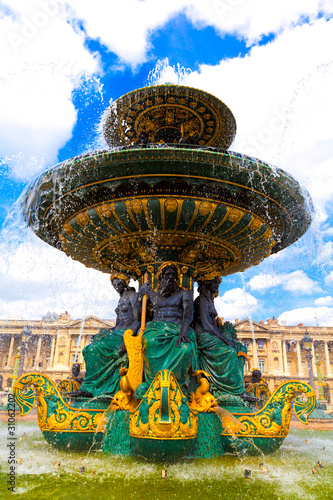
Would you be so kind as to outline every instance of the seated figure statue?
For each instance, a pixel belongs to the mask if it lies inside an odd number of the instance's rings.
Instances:
[[[83,349],[83,354],[86,365],[86,375],[80,390],[70,393],[69,396],[76,397],[93,397],[105,395],[113,395],[119,390],[121,377],[119,373],[119,367],[128,367],[128,359],[123,340],[124,333],[126,329],[131,329],[135,335],[139,327],[140,313],[137,294],[134,288],[129,286],[129,279],[124,275],[116,274],[112,274],[111,279],[112,285],[119,294],[120,298],[116,310],[116,323],[114,327],[110,329],[101,329],[98,334],[93,337],[92,342]]]
[[[81,385],[82,385],[83,381],[84,381],[84,377],[82,377],[81,372],[81,367],[80,363],[76,362],[72,364],[72,367],[71,376],[67,377],[67,379],[74,381]]]
[[[211,392],[219,391],[242,397],[245,391],[243,373],[237,354],[237,349],[232,340],[223,335],[221,326],[218,325],[218,316],[214,304],[214,297],[217,296],[220,279],[216,277],[214,279],[205,281],[198,281],[198,290],[199,294],[194,303],[194,317],[192,326],[196,333],[198,349],[198,358],[199,368],[210,374],[209,383]]]
[[[191,291],[180,287],[177,282],[178,278],[178,271],[176,265],[171,263],[164,263],[157,274],[158,284],[155,290],[149,288],[149,283],[142,285],[139,291],[140,296],[147,294],[147,305],[152,311],[152,321],[148,322],[142,337],[142,342],[145,368],[144,366],[145,382],[149,385],[160,370],[167,369],[173,372],[180,386],[186,390],[187,381],[191,368],[197,371],[195,333],[189,326],[193,317],[193,296]]]

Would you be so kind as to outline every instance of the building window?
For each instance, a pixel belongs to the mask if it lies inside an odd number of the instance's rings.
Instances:
[[[264,348],[264,341],[262,340],[258,340],[258,348],[259,350],[263,350]]]
[[[76,336],[74,339],[74,346],[77,346],[79,342],[79,336]]]
[[[250,343],[250,341],[249,340],[243,340],[243,344],[245,345],[248,350]]]
[[[265,372],[265,360],[263,359],[259,359],[259,369],[261,372]]]
[[[45,368],[46,366],[46,368],[50,366],[50,357],[46,357]]]
[[[289,374],[293,373],[292,372],[292,363],[291,361],[287,361],[287,369]]]
[[[249,361],[245,360],[244,369],[245,372],[248,372],[249,371],[249,367],[248,362]]]

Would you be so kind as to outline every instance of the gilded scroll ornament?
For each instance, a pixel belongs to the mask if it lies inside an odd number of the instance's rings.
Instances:
[[[69,379],[64,379],[59,383],[57,387],[60,393],[64,395],[70,392],[72,392],[80,389],[81,386],[80,385],[77,381]]]
[[[163,439],[187,439],[196,437],[198,426],[198,419],[197,412],[187,404],[187,399],[182,392],[173,373],[168,370],[164,370],[158,373],[142,399],[139,406],[134,410],[130,412],[130,436],[138,438]]]
[[[314,408],[316,403],[316,399],[314,391],[309,385],[299,381],[290,381],[282,384],[277,388],[266,404],[260,411],[250,414],[246,414],[234,413],[234,416],[243,424],[242,428],[235,434],[239,437],[286,437],[289,431],[291,415],[292,404],[294,400],[294,408],[297,418],[303,423],[307,424],[307,420],[308,416]],[[301,394],[305,395],[305,401],[299,396],[296,394]],[[224,429],[220,435],[226,435],[228,434]]]
[[[84,410],[71,407],[65,402],[54,383],[47,376],[35,373],[28,373],[17,380],[13,388],[15,400],[21,409],[21,415],[26,415],[34,405],[36,397],[33,389],[26,387],[33,386],[37,394],[37,419],[39,427],[43,431],[83,432],[91,432],[95,433],[99,422],[103,414],[103,410],[85,408]]]

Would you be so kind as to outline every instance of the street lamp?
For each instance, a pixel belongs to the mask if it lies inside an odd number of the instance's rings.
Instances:
[[[32,334],[32,333],[28,326],[26,325],[22,331],[21,334],[21,355],[17,378],[18,376],[18,378],[22,376],[23,370],[25,357],[29,340]]]
[[[318,402],[319,406],[322,410],[326,410],[327,408],[327,401],[325,397],[323,388],[326,384],[323,380],[322,376],[321,367],[321,363],[320,358],[318,352],[315,356],[315,362],[317,373],[317,378],[318,384],[317,382],[319,394],[319,400]]]
[[[304,338],[302,340],[303,346],[307,354],[306,353],[307,364],[308,362],[309,379],[310,385],[314,391],[314,382],[312,366],[312,357],[313,359],[312,352],[312,346],[313,340],[309,335],[307,331],[306,330]]]

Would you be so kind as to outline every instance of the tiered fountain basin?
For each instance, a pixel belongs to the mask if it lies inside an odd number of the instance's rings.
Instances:
[[[211,279],[243,271],[293,243],[305,233],[311,222],[311,200],[294,179],[284,172],[256,159],[228,151],[236,131],[235,119],[225,104],[210,94],[186,87],[167,85],[140,89],[125,95],[109,106],[104,118],[104,136],[112,150],[91,153],[62,162],[38,177],[27,190],[23,202],[24,219],[40,238],[86,266],[110,274],[125,275],[142,283],[146,272],[151,286],[155,288],[159,270],[167,263],[176,265],[180,286],[192,289],[195,281]],[[125,374],[120,382],[120,396],[115,395],[109,407],[103,402],[72,402],[61,395],[51,380],[40,374],[27,374],[15,383],[16,399],[25,414],[31,407],[33,392],[24,393],[24,386],[33,386],[37,393],[39,425],[48,441],[59,447],[90,447],[100,444],[107,453],[136,454],[149,458],[174,459],[182,456],[211,457],[233,452],[263,453],[275,451],[289,432],[292,404],[303,424],[315,406],[315,395],[310,387],[299,381],[287,382],[278,387],[265,406],[258,411],[246,406],[239,396],[227,395],[220,407],[209,392],[200,394],[200,385],[192,389],[201,401],[182,393],[172,372],[163,369],[146,392],[136,400],[135,392],[142,380],[143,368],[141,338],[135,337],[138,346],[134,350],[124,339],[131,366],[131,351],[140,381],[133,386]]]
[[[266,257],[292,244],[308,229],[311,221],[308,198],[296,181],[284,172],[252,158],[229,152],[171,145],[157,146],[152,145],[148,147],[98,152],[63,162],[40,176],[29,189],[24,200],[24,216],[39,237],[87,266],[109,274],[111,269],[129,273],[136,280],[152,265],[155,270],[162,262],[172,261],[187,269],[181,273],[197,279],[213,272],[224,276],[241,271],[258,264]]]

